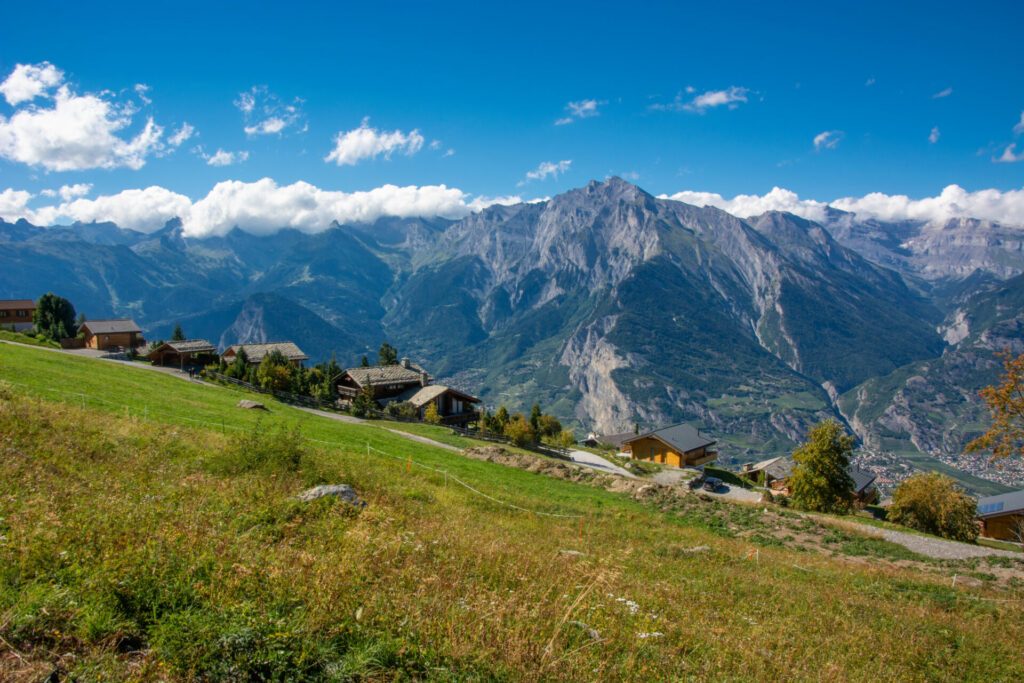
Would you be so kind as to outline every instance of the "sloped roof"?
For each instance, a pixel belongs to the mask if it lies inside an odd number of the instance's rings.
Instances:
[[[753,464],[744,471],[748,473],[763,471],[767,477],[777,480],[788,478],[792,473],[794,463],[791,458],[781,456]]]
[[[348,376],[361,387],[386,384],[421,383],[421,373],[426,371],[415,363],[409,363],[409,368],[399,364],[383,366],[360,367],[350,368],[345,371]]]
[[[36,305],[34,301],[29,299],[16,299],[12,300],[0,300],[0,310],[14,310],[35,309]]]
[[[622,443],[629,443],[647,437],[657,438],[681,453],[685,453],[715,444],[716,441],[702,436],[696,428],[684,423],[674,425],[651,431],[625,439]]]
[[[443,385],[429,385],[424,387],[412,387],[401,394],[392,399],[395,402],[407,402],[418,408],[421,408],[431,401],[446,393],[454,393],[464,401],[474,403],[480,401],[477,398],[453,388]]]
[[[162,344],[153,351],[156,351],[168,347],[179,353],[194,353],[213,352],[217,349],[213,344],[206,340],[202,339],[194,340],[169,341]]]
[[[869,487],[876,480],[876,475],[861,469],[856,466],[851,464],[847,470],[854,482],[854,491],[859,494]]]
[[[275,342],[271,343],[243,344],[231,345],[224,355],[236,355],[241,348],[244,348],[249,362],[252,363],[260,363],[269,354],[273,351],[278,351],[290,361],[300,360],[307,360],[308,356],[293,342]]]
[[[617,448],[622,446],[622,444],[636,435],[634,432],[627,432],[623,433],[602,435],[597,435],[595,438],[598,443],[606,444]]]
[[[141,328],[131,319],[112,319],[108,320],[88,320],[83,323],[81,327],[87,329],[93,334],[139,333],[141,333]]]
[[[1024,490],[1020,490],[978,499],[978,505],[977,512],[978,516],[983,518],[1021,512],[1024,511]]]

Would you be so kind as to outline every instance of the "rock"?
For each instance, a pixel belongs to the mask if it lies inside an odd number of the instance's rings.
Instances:
[[[341,484],[337,485],[320,485],[309,489],[301,493],[297,497],[299,501],[308,502],[321,498],[330,496],[340,498],[350,505],[358,507],[365,507],[366,503],[360,499],[354,490],[348,485]]]
[[[256,401],[243,399],[238,402],[237,407],[245,409],[250,409],[267,410],[264,404]]]
[[[571,621],[570,624],[586,632],[587,634],[592,640],[597,641],[601,640],[600,632],[581,621]]]
[[[690,548],[680,549],[680,553],[687,555],[692,555],[704,553],[708,552],[711,550],[709,546],[705,545],[701,545]]]
[[[585,553],[576,550],[568,549],[559,550],[559,554],[570,556],[585,556]]]

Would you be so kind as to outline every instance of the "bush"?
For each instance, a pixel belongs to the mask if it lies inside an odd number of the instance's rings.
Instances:
[[[921,531],[956,540],[972,542],[977,538],[979,531],[975,523],[976,501],[959,489],[950,477],[936,472],[913,475],[899,485],[893,495],[893,502],[888,511],[887,517],[889,521]]]
[[[441,417],[438,411],[436,403],[432,402],[427,407],[424,414],[424,419],[427,423],[434,424],[441,424]]]
[[[390,416],[401,419],[417,419],[419,415],[417,408],[407,401],[389,403],[384,411]]]
[[[365,418],[378,408],[369,385],[360,391],[353,400],[351,406],[351,414],[356,417],[361,418]]]
[[[525,446],[536,442],[536,440],[534,432],[529,422],[524,416],[520,414],[511,419],[504,428],[504,435],[513,441],[513,443],[519,446]]]

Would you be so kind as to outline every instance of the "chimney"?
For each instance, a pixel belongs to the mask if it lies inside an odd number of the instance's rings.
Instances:
[[[410,366],[410,362],[408,357],[403,357],[400,362],[401,366],[404,368],[408,369]]]
[[[421,386],[425,387],[429,385],[429,374],[425,371],[420,371],[420,380]]]

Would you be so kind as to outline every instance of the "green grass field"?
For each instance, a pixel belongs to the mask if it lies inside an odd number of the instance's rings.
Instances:
[[[347,425],[270,402],[268,415],[234,407],[244,392],[189,383],[157,372],[0,343],[0,586],[0,681],[38,681],[56,670],[80,680],[424,680],[1020,680],[1024,675],[1019,645],[1024,635],[1024,582],[1005,565],[932,563],[878,540],[831,531],[821,553],[800,540],[774,537],[760,509],[711,503],[672,507],[472,459],[405,439],[375,424]],[[293,496],[316,483],[350,483],[369,504],[361,511],[327,500],[302,505]],[[984,576],[973,585],[950,586],[952,573]],[[815,524],[787,512],[796,529]],[[458,485],[443,472],[459,477],[480,494]],[[490,498],[543,514],[520,512]]]

